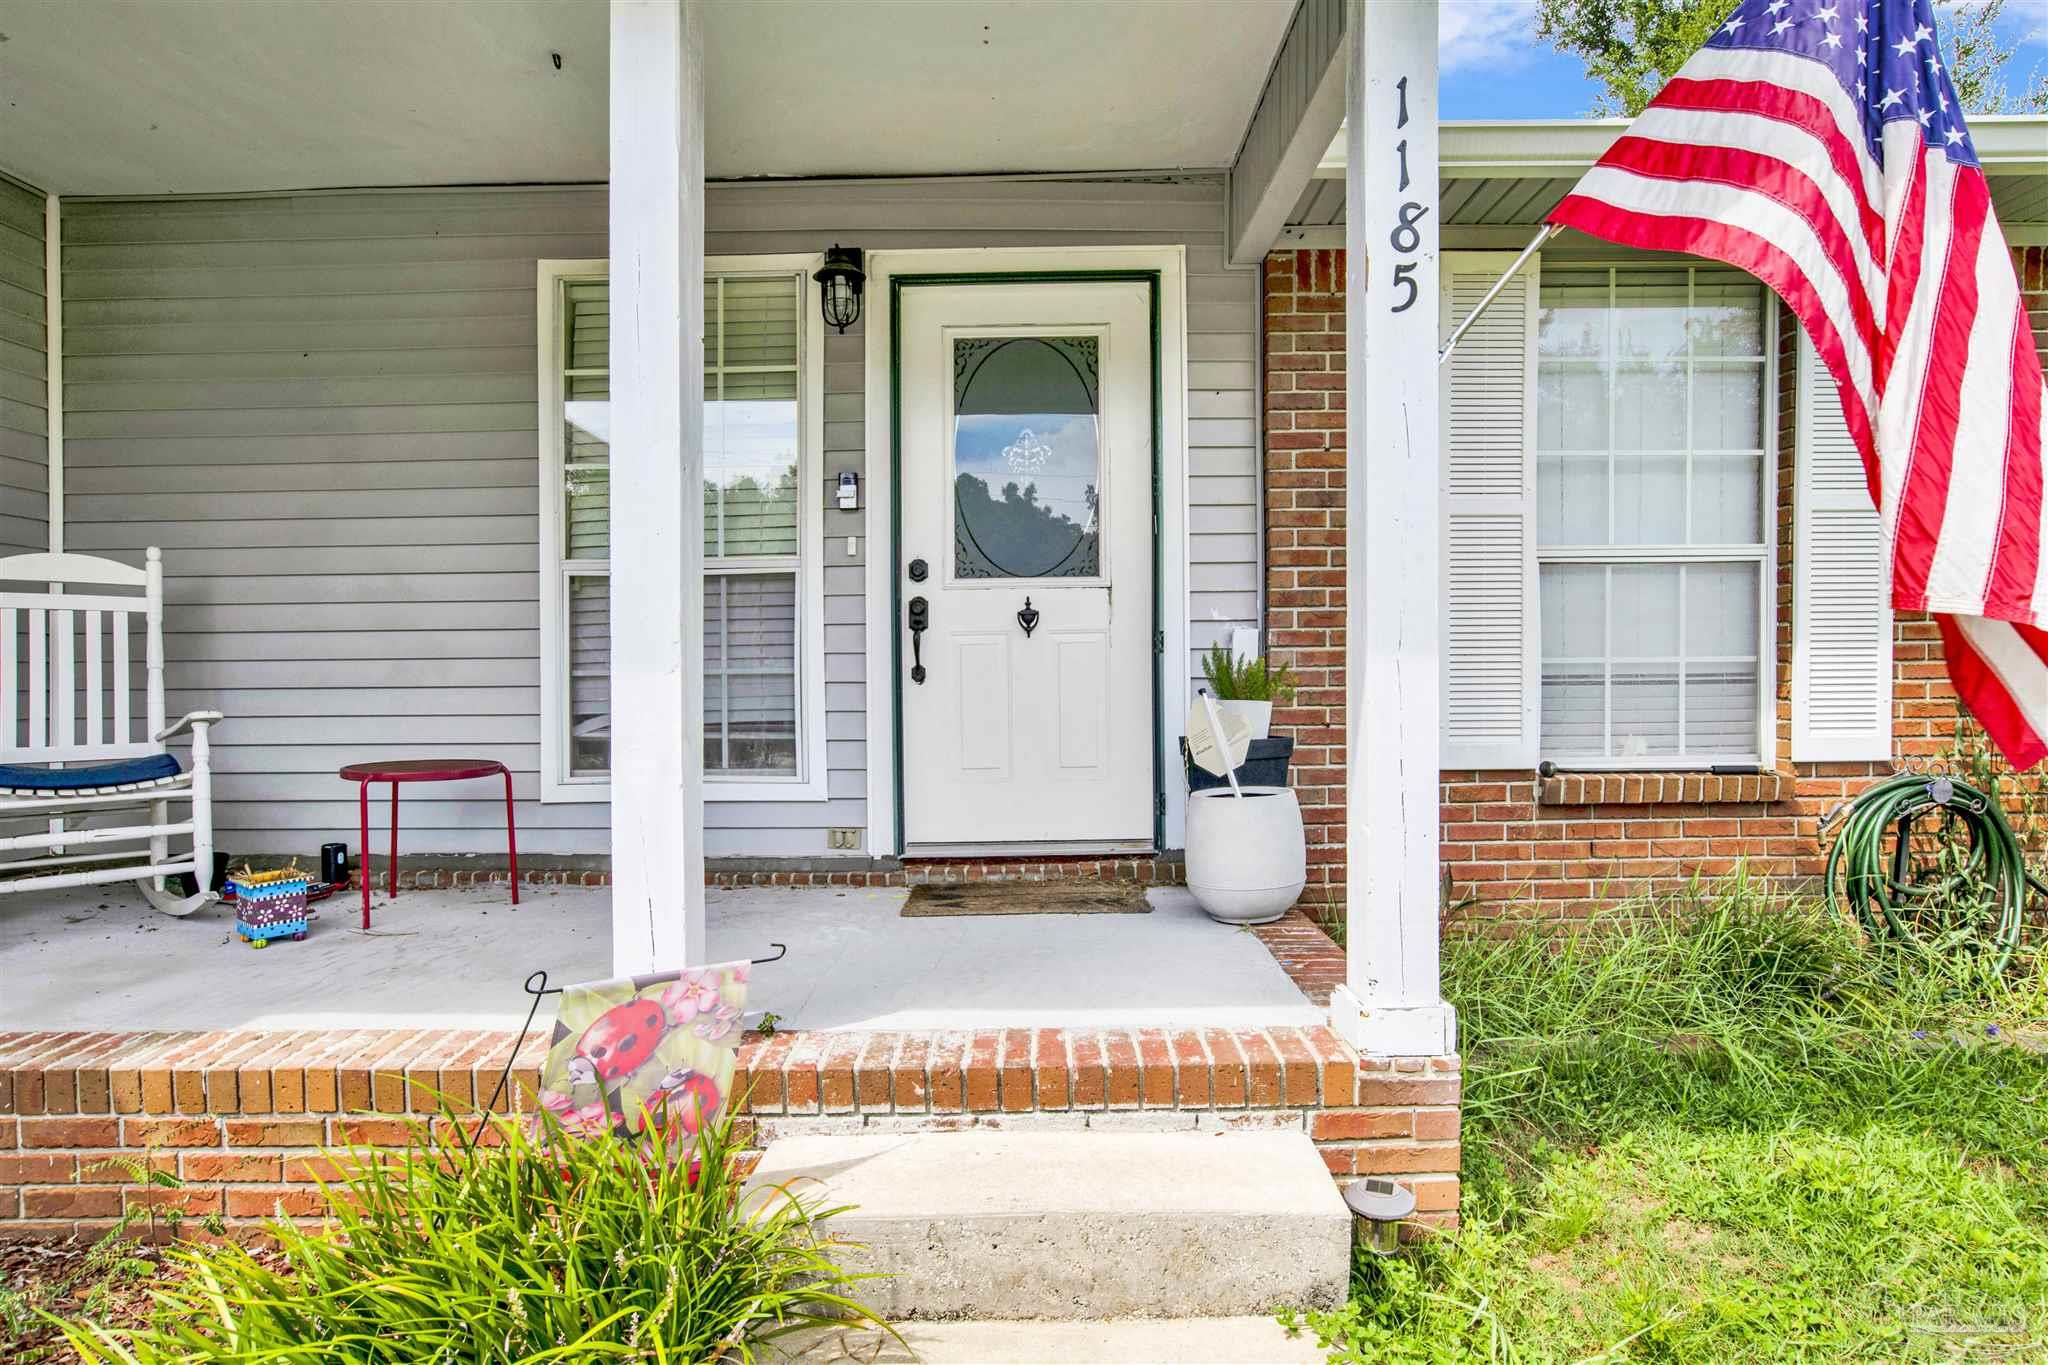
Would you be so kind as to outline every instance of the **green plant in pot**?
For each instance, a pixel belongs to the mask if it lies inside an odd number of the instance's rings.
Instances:
[[[1269,738],[1274,703],[1287,704],[1294,699],[1295,684],[1291,669],[1285,662],[1270,664],[1264,657],[1237,658],[1225,644],[1212,645],[1203,659],[1203,670],[1210,694],[1216,699],[1220,711],[1241,716],[1249,727],[1252,740]]]

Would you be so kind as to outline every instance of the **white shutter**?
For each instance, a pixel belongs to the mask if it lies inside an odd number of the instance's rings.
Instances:
[[[1892,622],[1879,518],[1868,492],[1863,466],[1842,416],[1836,385],[1804,331],[1799,329],[1795,375],[1797,431],[1795,478],[1794,621],[1791,758],[1797,761],[1887,760],[1891,750]]]
[[[1538,265],[1533,258],[1473,325],[1441,371],[1444,643],[1441,763],[1448,768],[1534,767],[1538,756],[1538,687],[1534,533],[1535,330],[1538,310]],[[1513,253],[1447,252],[1442,257],[1442,326],[1446,336],[1514,262]]]

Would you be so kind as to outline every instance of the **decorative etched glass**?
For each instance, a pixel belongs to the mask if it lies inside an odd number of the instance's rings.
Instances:
[[[953,349],[955,416],[953,451],[955,578],[1088,578],[1100,576],[1100,518],[1099,341],[1092,337],[979,337],[955,339]]]

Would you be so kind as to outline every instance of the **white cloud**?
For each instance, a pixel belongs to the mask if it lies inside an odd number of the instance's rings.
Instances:
[[[1530,53],[1534,36],[1536,0],[1443,0],[1439,12],[1439,57],[1441,68],[1447,71],[1522,57]]]

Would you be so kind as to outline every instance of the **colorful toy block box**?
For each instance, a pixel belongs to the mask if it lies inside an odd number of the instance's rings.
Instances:
[[[276,938],[306,939],[309,930],[308,907],[309,875],[294,868],[259,873],[244,871],[230,879],[235,893],[237,933],[246,941],[259,948]]]

